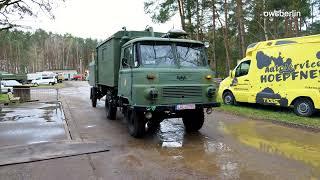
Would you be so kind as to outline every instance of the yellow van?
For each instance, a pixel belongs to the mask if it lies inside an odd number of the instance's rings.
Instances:
[[[249,45],[246,53],[246,57],[240,61],[233,71],[230,71],[230,75],[221,82],[218,94],[223,100],[225,104],[233,104],[237,102],[257,103],[264,105],[273,105],[285,107],[293,106],[296,114],[300,116],[310,116],[314,113],[316,109],[320,109],[320,35],[309,36],[274,40],[256,43]]]

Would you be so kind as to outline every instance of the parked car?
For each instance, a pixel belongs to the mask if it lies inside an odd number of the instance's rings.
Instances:
[[[72,79],[75,80],[83,80],[83,75],[81,74],[76,74],[78,75],[74,75]]]
[[[39,77],[31,82],[32,84],[37,86],[41,84],[44,85],[53,85],[57,83],[57,79],[55,77],[49,76],[51,77]]]
[[[13,87],[8,87],[4,86],[1,82],[1,93],[3,94],[4,93],[13,92]]]
[[[4,80],[6,81],[1,81],[1,83],[5,86],[11,87],[16,86],[21,86],[22,84],[15,80]]]
[[[62,73],[60,73],[57,75],[57,79],[58,83],[62,83],[65,79]]]

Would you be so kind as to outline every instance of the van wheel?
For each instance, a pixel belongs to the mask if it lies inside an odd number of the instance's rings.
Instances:
[[[117,107],[116,107],[113,105],[112,104],[110,100],[109,101],[107,97],[106,99],[105,101],[105,105],[106,115],[109,120],[114,120],[116,119]]]
[[[127,111],[126,115],[128,126],[129,134],[134,137],[137,138],[142,138],[146,131],[145,130],[145,120],[142,112],[138,112],[134,110],[128,110],[128,113]]]
[[[233,93],[228,91],[224,93],[223,96],[223,100],[224,104],[229,105],[234,105],[235,103],[235,98],[233,94],[231,94]]]
[[[183,117],[182,119],[185,127],[186,132],[195,132],[201,129],[204,123],[204,114],[203,109],[201,109],[194,111],[190,112],[186,112]]]
[[[307,117],[311,116],[314,112],[315,110],[313,102],[310,99],[306,98],[301,98],[297,99],[294,103],[294,111],[296,115],[300,116]]]
[[[96,107],[97,101],[96,95],[96,91],[95,88],[91,88],[90,93],[90,100],[91,98],[92,107]]]

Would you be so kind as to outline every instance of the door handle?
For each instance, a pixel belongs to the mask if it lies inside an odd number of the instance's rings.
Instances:
[[[245,79],[244,81],[248,82],[250,80]]]

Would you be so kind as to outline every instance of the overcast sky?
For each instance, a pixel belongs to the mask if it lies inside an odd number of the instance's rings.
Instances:
[[[69,33],[73,35],[85,38],[89,37],[101,40],[105,39],[126,25],[127,30],[143,30],[148,25],[152,26],[155,31],[166,32],[173,27],[177,28],[181,27],[178,15],[173,17],[171,21],[165,24],[154,24],[149,16],[144,13],[144,0],[70,0],[66,0],[66,2],[59,5],[59,7],[55,8],[53,12],[55,16],[55,20],[51,20],[47,17],[42,15],[37,18],[29,18],[23,19],[23,24],[28,25],[34,30],[39,28],[59,34]]]

